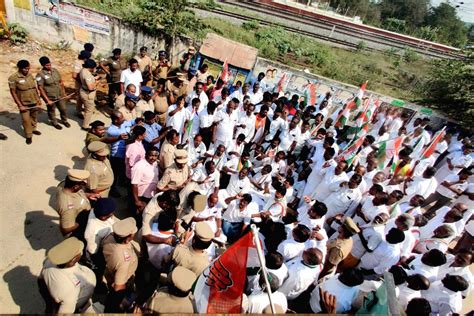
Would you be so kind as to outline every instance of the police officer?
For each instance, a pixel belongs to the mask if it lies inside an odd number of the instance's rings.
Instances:
[[[105,312],[122,312],[121,304],[124,298],[133,287],[133,277],[138,266],[138,256],[140,253],[140,247],[133,239],[134,235],[137,231],[136,222],[134,218],[130,217],[116,222],[113,226],[113,233],[104,239],[103,246],[103,252],[106,264],[105,277],[110,291],[106,299],[105,306]]]
[[[107,144],[99,141],[93,141],[88,145],[87,150],[91,153],[86,162],[84,169],[90,172],[90,175],[87,186],[90,191],[94,193],[98,194],[102,197],[108,197],[110,190],[114,180],[114,174],[108,158],[107,157],[110,152],[108,148]]]
[[[167,168],[164,173],[157,185],[157,189],[160,191],[175,190],[180,190],[185,187],[187,183],[191,180],[191,172],[190,168],[187,163],[188,162],[187,151],[182,149],[177,149],[174,153],[175,155],[174,164]]]
[[[193,232],[190,230],[185,233],[185,237],[182,241],[182,244],[177,245],[171,256],[171,261],[175,267],[180,266],[188,269],[194,272],[198,277],[209,265],[209,255],[206,251],[209,247],[211,245],[214,234],[209,224],[205,222],[198,222],[195,227],[193,236],[190,247],[187,245]]]
[[[84,244],[74,236],[64,240],[49,250],[38,281],[41,293],[46,302],[46,313],[57,314],[57,313],[64,314],[81,313],[88,306],[96,285],[96,279],[94,273],[88,268],[79,264],[78,262],[82,255]]]
[[[56,210],[60,217],[60,227],[61,233],[65,236],[73,235],[83,240],[83,237],[91,207],[89,200],[95,200],[100,196],[93,193],[85,193],[83,189],[90,175],[89,171],[85,170],[69,169],[65,181],[59,184],[56,199]]]
[[[154,72],[155,80],[163,79],[167,79],[168,73],[169,72],[171,68],[171,64],[169,62],[167,58],[167,54],[165,51],[161,50],[158,55],[158,64],[155,69]]]
[[[73,65],[72,78],[73,79],[75,83],[76,97],[76,114],[79,118],[83,119],[83,105],[82,100],[80,96],[81,84],[80,76],[79,75],[83,67],[83,63],[88,59],[91,57],[91,53],[88,51],[85,50],[81,51]]]
[[[83,130],[87,131],[93,114],[95,110],[96,86],[96,79],[93,74],[97,65],[95,61],[91,59],[89,59],[84,62],[83,67],[79,74],[79,76],[81,83],[81,88],[79,93],[81,100],[84,105],[84,118],[82,126]]]
[[[180,266],[178,266],[168,275],[168,286],[157,290],[148,302],[148,312],[155,313],[193,313],[194,311],[192,300],[190,296],[190,292],[194,281],[197,277],[195,273],[188,269]]]
[[[115,48],[112,52],[112,56],[100,63],[100,67],[106,72],[107,76],[108,88],[109,106],[114,109],[114,102],[116,97],[121,94],[121,89],[120,78],[122,70],[127,69],[127,61],[120,56],[122,52],[120,48]]]
[[[64,99],[65,95],[65,90],[63,81],[59,72],[57,69],[52,67],[49,57],[43,56],[38,60],[43,68],[36,76],[38,87],[40,94],[47,105],[48,118],[53,126],[59,130],[63,128],[57,122],[55,108],[57,107],[60,113],[61,123],[69,128],[70,124],[67,122],[66,103]]]
[[[37,88],[35,78],[29,73],[30,69],[30,63],[26,60],[20,60],[17,64],[18,71],[9,77],[8,81],[10,92],[20,112],[23,127],[26,139],[26,144],[32,144],[32,134],[41,135],[41,132],[37,130],[37,118],[38,108],[41,104],[41,102]]]

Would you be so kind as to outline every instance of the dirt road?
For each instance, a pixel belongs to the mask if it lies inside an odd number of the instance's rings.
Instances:
[[[0,255],[0,272],[3,280],[0,284],[0,313],[43,313],[44,306],[36,285],[36,277],[40,272],[46,251],[62,239],[58,226],[58,216],[54,209],[54,194],[57,184],[64,179],[68,168],[83,168],[83,152],[85,132],[80,129],[79,121],[73,114],[74,104],[68,102],[68,112],[70,117],[71,129],[57,130],[48,124],[46,112],[40,113],[38,128],[44,135],[34,137],[32,145],[26,146],[18,112],[9,94],[7,80],[8,76],[15,71],[16,61],[24,58],[31,62],[33,75],[39,68],[38,58],[44,55],[50,56],[54,67],[58,68],[68,80],[71,87],[70,72],[75,55],[70,52],[45,50],[35,44],[19,48],[10,48],[2,41],[0,48],[0,71],[2,75],[0,81],[0,132],[8,136],[8,141],[0,141],[0,197],[1,226],[0,245],[4,252]],[[103,115],[96,116],[109,124],[109,120]]]

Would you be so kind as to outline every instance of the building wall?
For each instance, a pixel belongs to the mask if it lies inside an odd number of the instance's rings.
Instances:
[[[27,9],[16,7],[14,0],[5,0],[7,15],[7,19],[9,23],[15,22],[20,24],[27,29],[33,39],[54,45],[63,40],[71,43],[71,49],[78,51],[82,50],[84,42],[90,42],[94,44],[95,48],[95,53],[107,56],[115,48],[121,48],[124,54],[131,54],[138,51],[140,47],[147,46],[152,57],[165,47],[164,41],[146,34],[125,24],[118,18],[113,16],[107,15],[110,21],[110,34],[103,34],[86,30],[81,30],[82,35],[79,39],[75,31],[76,26],[68,24],[62,23],[56,20],[41,16],[35,15],[33,8]],[[174,64],[178,63],[181,56],[187,49],[191,45],[200,46],[189,39],[185,39],[176,41],[171,53],[171,60]]]

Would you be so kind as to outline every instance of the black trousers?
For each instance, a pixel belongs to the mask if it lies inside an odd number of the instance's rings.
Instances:
[[[125,165],[125,160],[124,158],[116,157],[111,156],[110,159],[111,166],[114,173],[114,180],[112,185],[112,189],[117,189],[118,184],[119,185],[124,185],[126,184]]]

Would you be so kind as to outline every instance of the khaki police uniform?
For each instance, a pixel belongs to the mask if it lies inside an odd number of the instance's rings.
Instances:
[[[113,183],[114,177],[113,171],[109,160],[99,161],[90,157],[86,160],[85,170],[88,170],[91,174],[87,186],[89,190],[100,190],[99,194],[104,198],[108,197],[111,187]]]
[[[171,144],[167,142],[165,142],[162,146],[160,151],[159,160],[159,165],[161,170],[165,170],[171,166],[172,166],[174,162],[174,158],[176,147],[176,146]]]
[[[51,71],[43,69],[37,74],[36,79],[39,87],[42,87],[46,93],[47,96],[50,101],[57,101],[51,106],[47,104],[48,117],[51,123],[57,124],[56,114],[55,110],[57,106],[60,113],[60,117],[62,122],[67,122],[66,104],[65,100],[58,100],[64,97],[63,91],[61,85],[62,78],[59,72],[56,68],[52,68]]]
[[[75,237],[70,237],[54,247],[49,251],[40,274],[40,292],[42,286],[45,284],[49,293],[40,293],[49,297],[49,299],[44,298],[48,303],[52,301],[58,308],[57,313],[69,313],[80,312],[86,306],[93,294],[96,283],[96,278],[92,270],[77,263],[74,266],[66,268],[59,268],[58,265],[62,265],[68,263],[83,251],[84,244]],[[49,311],[56,313],[54,308]]]
[[[137,232],[136,221],[130,217],[114,223],[113,228],[114,233],[105,238],[103,242],[103,252],[106,263],[106,270],[104,275],[109,286],[116,285],[123,285],[128,284],[132,277],[133,277],[138,266],[138,256],[140,253],[140,245],[133,240],[128,243],[117,243],[114,236],[122,237],[126,237]]]
[[[157,80],[158,79],[166,79],[170,68],[169,60],[165,59],[161,61],[159,61],[159,63],[155,69],[154,73]]]
[[[154,103],[154,110],[157,115],[157,120],[160,125],[165,126],[168,115],[168,110],[169,106],[167,93],[166,92],[162,92],[162,93],[156,95],[153,101]]]
[[[169,80],[166,83],[166,89],[171,93],[173,94],[175,99],[179,97],[179,96],[183,96],[186,95],[187,91],[187,85],[185,84],[179,88],[173,83]],[[182,78],[182,77],[178,75],[178,78]],[[185,79],[186,78],[181,79],[184,81]]]
[[[209,256],[206,251],[194,250],[191,246],[181,245],[183,244],[177,246],[173,252],[172,257],[172,261],[175,266],[180,266],[188,269],[195,273],[198,277],[210,264],[209,260]],[[198,222],[195,227],[194,236],[193,238],[197,238],[205,242],[211,241],[214,237],[214,233],[208,223],[202,222]]]
[[[351,252],[353,244],[352,237],[344,239],[337,238],[327,243],[327,251],[326,260],[333,265],[332,269],[328,271],[329,274],[335,271],[337,267]],[[342,224],[347,230],[353,234],[356,234],[361,231],[351,218],[346,217]]]
[[[88,69],[84,68],[80,71],[79,75],[81,83],[80,95],[82,102],[84,105],[84,118],[83,122],[82,127],[87,129],[91,121],[93,113],[95,112],[95,107],[96,89],[90,91],[87,84],[96,83],[95,79],[91,72]]]
[[[107,75],[107,80],[109,84],[108,91],[109,101],[113,104],[115,97],[121,94],[121,87],[120,78],[122,70],[127,69],[128,65],[124,58],[120,58],[116,60],[112,57],[110,57],[101,65],[109,67],[109,75]]]
[[[23,105],[29,109],[20,111],[23,126],[26,138],[31,138],[34,130],[35,132],[37,125],[37,114],[39,109],[35,108],[40,101],[36,85],[36,80],[30,73],[25,76],[21,72],[17,72],[12,74],[8,79],[9,88],[15,91],[19,99]]]
[[[157,185],[158,190],[162,190],[163,188],[168,187],[168,189],[175,190],[182,186],[188,178],[190,174],[190,167],[186,164],[181,170],[174,164],[166,169],[163,176],[160,180]]]
[[[73,73],[78,75],[77,76],[75,81],[76,99],[76,113],[80,115],[83,111],[83,105],[82,100],[80,94],[81,85],[81,81],[79,75],[83,67],[82,68],[84,61],[82,60],[78,59],[74,62],[73,69]]]
[[[76,219],[79,214],[84,211],[90,211],[91,205],[88,199],[83,190],[74,193],[68,191],[64,189],[63,184],[60,184],[58,190],[56,200],[56,210],[60,217],[60,224],[61,228],[66,229],[73,227],[76,223]]]
[[[155,292],[148,302],[148,310],[155,313],[194,313],[193,303],[190,295],[180,297],[170,294],[168,288],[161,288]],[[184,293],[190,292],[193,282],[196,279],[197,275],[188,269],[177,266],[170,274],[169,279],[171,286]]]
[[[85,142],[86,147],[91,143],[95,141],[100,141],[101,137],[98,136],[90,132],[89,131],[86,135]]]

